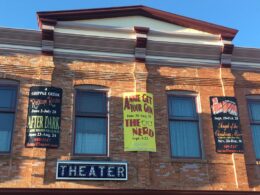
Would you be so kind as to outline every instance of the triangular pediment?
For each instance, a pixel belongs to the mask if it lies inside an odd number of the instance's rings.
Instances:
[[[190,34],[205,35],[209,35],[210,33],[205,32],[190,28],[185,27],[170,23],[155,19],[147,17],[141,16],[127,16],[123,17],[116,17],[110,18],[94,19],[82,20],[59,22],[59,24],[72,24],[80,26],[89,25],[106,27],[110,28],[131,29],[136,26],[144,27],[148,28],[153,31],[172,33],[183,33]]]
[[[144,6],[129,6],[125,7],[119,7],[105,8],[93,9],[77,10],[59,11],[37,12],[40,26],[45,23],[51,24],[56,24],[60,22],[77,22],[83,24],[89,24],[109,26],[117,26],[126,27],[137,26],[148,27],[154,30],[165,31],[169,32],[174,31],[189,31],[195,33],[206,33],[216,35],[220,35],[224,39],[232,40],[236,34],[237,30],[206,22],[194,19],[189,18],[182,16],[159,10]]]

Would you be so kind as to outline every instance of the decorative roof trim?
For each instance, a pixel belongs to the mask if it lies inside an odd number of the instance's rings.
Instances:
[[[213,34],[220,35],[224,39],[229,40],[233,40],[238,31],[239,30],[229,28],[222,26],[190,18],[178,15],[163,11],[140,5],[135,6],[117,7],[107,8],[89,9],[77,10],[57,11],[37,12],[39,25],[41,29],[43,23],[51,23],[54,25],[59,21],[69,21],[89,19],[98,19],[118,17],[131,16],[138,15],[154,19],[173,24],[206,32]]]
[[[139,27],[135,26],[134,28],[136,33],[136,40],[135,53],[135,57],[136,61],[143,62],[145,62],[146,54],[147,39],[147,35],[149,31],[149,28],[143,27]]]
[[[231,68],[232,62],[232,57],[234,46],[233,44],[224,44],[222,48],[222,51],[220,59],[221,65],[221,67],[226,68]]]

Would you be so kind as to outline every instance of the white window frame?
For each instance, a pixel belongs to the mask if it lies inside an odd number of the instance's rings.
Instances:
[[[109,157],[110,153],[110,113],[110,106],[109,108],[110,102],[110,94],[111,92],[109,88],[104,86],[87,84],[83,84],[85,85],[76,85],[74,88],[74,103],[73,122],[73,133],[72,150],[72,154],[75,156],[80,156],[99,157]],[[107,117],[106,115],[107,121],[107,129],[106,134],[107,132],[106,146],[107,146],[106,150],[106,154],[102,155],[97,154],[79,153],[75,153],[75,147],[76,125],[76,104],[77,92],[78,90],[82,91],[91,92],[97,92],[104,93],[106,94],[107,112]]]
[[[193,91],[183,90],[172,90],[166,92],[167,96],[167,104],[168,122],[168,129],[169,135],[170,135],[171,132],[170,127],[170,121],[171,121],[169,113],[169,98],[170,96],[183,97],[193,97],[194,99],[195,107],[197,115],[198,128],[199,144],[200,156],[198,157],[182,157],[174,156],[171,147],[171,137],[169,136],[169,140],[170,146],[169,144],[170,150],[170,154],[171,158],[176,159],[204,159],[205,155],[204,156],[203,143],[203,134],[201,124],[201,116],[200,118],[201,112],[201,104],[200,97],[199,93]]]

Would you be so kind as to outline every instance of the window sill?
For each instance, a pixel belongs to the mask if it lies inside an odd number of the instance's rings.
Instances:
[[[110,161],[111,159],[111,158],[107,156],[83,156],[85,155],[79,156],[75,155],[73,156],[63,156],[59,159],[62,160],[77,160],[84,161],[82,160],[87,161],[101,161],[99,160]]]
[[[10,153],[0,153],[1,160],[2,159],[7,159],[11,157],[13,155]]]
[[[191,159],[193,158],[189,159],[179,158],[181,159],[171,159],[171,162],[174,163],[199,163],[204,164],[208,163],[208,160],[204,159]]]

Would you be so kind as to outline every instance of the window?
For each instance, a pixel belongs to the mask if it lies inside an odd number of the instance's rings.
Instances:
[[[256,156],[256,159],[259,160],[260,158],[260,100],[254,99],[249,99],[248,101],[248,105],[249,111],[250,121],[252,133],[253,143]]]
[[[200,138],[199,133],[199,123],[198,116],[196,110],[195,97],[191,96],[178,95],[174,95],[170,94],[168,97],[168,103],[169,125],[170,133],[171,153],[172,157],[177,158],[201,158]]]
[[[11,148],[12,132],[13,132],[15,115],[16,108],[17,90],[17,86],[11,81],[0,80],[0,152],[2,153],[6,153],[10,152]]]
[[[102,91],[97,91],[82,89],[76,89],[75,117],[75,126],[74,149],[74,154],[96,155],[103,156],[107,155],[107,131],[108,121],[107,117],[108,113],[107,108],[107,99],[106,92]]]

